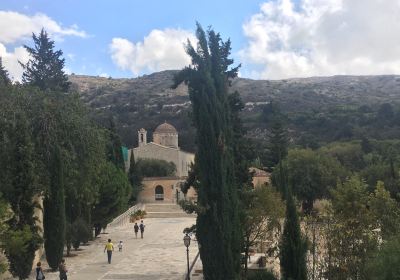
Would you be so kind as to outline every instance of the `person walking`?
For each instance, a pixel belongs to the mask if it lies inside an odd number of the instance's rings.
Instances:
[[[141,238],[143,239],[143,237],[145,226],[143,222],[143,220],[141,220],[140,226],[139,226],[141,234]]]
[[[65,263],[65,259],[62,259],[59,265],[59,276],[60,280],[67,280],[67,271],[68,271]]]
[[[41,267],[41,262],[39,262],[37,263],[36,272],[36,280],[44,280],[45,278],[43,271]]]
[[[139,230],[139,227],[135,221],[134,230],[136,239],[137,239],[137,235]]]
[[[114,251],[114,247],[112,242],[111,244],[111,239],[108,239],[108,241],[106,245],[105,244],[104,252],[108,251],[107,252],[108,263],[111,264],[112,252]]]
[[[122,252],[123,245],[123,241],[119,241],[118,248],[120,253],[121,252]]]

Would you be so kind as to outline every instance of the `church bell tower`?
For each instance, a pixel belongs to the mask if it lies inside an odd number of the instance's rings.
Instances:
[[[147,144],[147,131],[145,129],[141,128],[138,132],[138,145],[139,147],[143,146]]]

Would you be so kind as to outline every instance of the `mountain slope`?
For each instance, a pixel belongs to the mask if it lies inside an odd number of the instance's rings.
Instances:
[[[116,117],[122,139],[127,146],[137,145],[137,130],[142,127],[151,132],[160,123],[166,120],[175,125],[180,134],[180,146],[187,150],[193,150],[194,136],[194,131],[190,124],[189,110],[190,106],[187,88],[184,84],[175,90],[171,89],[173,76],[177,71],[165,71],[130,79],[116,79],[75,75],[70,76],[73,90],[78,91],[86,103],[95,110],[97,119],[105,122],[109,115]],[[245,124],[250,130],[250,135],[264,135],[260,132],[264,127],[261,116],[263,107],[271,101],[279,103],[282,110],[289,114],[314,111],[320,112],[335,107],[368,105],[373,106],[384,103],[400,104],[400,76],[388,75],[386,76],[346,76],[318,77],[282,80],[255,80],[239,78],[233,80],[231,91],[238,91],[246,105],[243,115]]]

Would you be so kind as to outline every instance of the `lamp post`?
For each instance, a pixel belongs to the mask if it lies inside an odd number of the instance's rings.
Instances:
[[[187,275],[186,280],[190,280],[189,269],[190,271],[189,264],[189,249],[191,238],[187,232],[183,239],[184,243],[185,247],[186,245],[187,251]]]

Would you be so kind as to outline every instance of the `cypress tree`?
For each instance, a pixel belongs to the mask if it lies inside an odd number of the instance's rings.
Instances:
[[[63,92],[68,91],[70,84],[68,81],[68,77],[63,71],[65,60],[62,56],[63,52],[60,50],[54,51],[54,41],[50,39],[46,31],[42,29],[39,35],[33,33],[32,36],[35,46],[31,47],[24,45],[24,47],[31,57],[27,64],[22,64],[24,71],[22,78],[24,83],[39,87],[42,90],[64,91]]]
[[[109,137],[109,142],[107,146],[107,154],[108,160],[112,162],[119,168],[123,170],[125,170],[125,163],[123,157],[121,140],[117,132],[116,126],[115,122],[113,118],[110,118]]]
[[[276,109],[277,112],[275,116],[273,116],[270,122],[270,133],[268,146],[267,156],[264,163],[271,168],[273,168],[287,156],[288,152],[289,138],[288,140],[287,130],[285,126],[284,116]]]
[[[280,256],[281,276],[283,280],[307,280],[306,255],[306,242],[302,236],[297,212],[296,208],[290,187],[289,187],[286,194],[286,218],[280,246]]]
[[[231,48],[230,41],[223,42],[219,34],[210,29],[206,33],[198,23],[196,33],[198,41],[196,50],[189,41],[186,51],[192,58],[192,66],[185,68],[175,76],[175,87],[184,81],[188,84],[193,113],[193,123],[197,130],[196,137],[198,148],[196,155],[196,162],[200,184],[198,191],[198,204],[205,210],[198,213],[197,222],[197,238],[200,245],[200,254],[203,265],[203,275],[206,280],[219,279],[228,279],[232,280],[239,279],[240,269],[240,256],[241,238],[238,213],[238,200],[233,157],[233,132],[228,97],[229,80],[237,76],[238,67],[230,68],[234,61],[229,58]]]
[[[6,185],[0,186],[4,196],[10,204],[14,214],[13,218],[9,222],[9,229],[6,234],[5,251],[10,263],[10,270],[13,275],[23,279],[28,278],[31,270],[35,252],[40,247],[41,239],[38,233],[38,229],[34,215],[34,211],[37,205],[33,198],[38,192],[37,178],[35,174],[35,167],[33,146],[27,120],[24,113],[18,112],[15,119],[15,124],[13,132],[11,157],[9,162],[11,179],[10,184]],[[18,243],[18,250],[12,247]]]
[[[49,265],[53,270],[56,270],[63,256],[64,243],[65,239],[65,208],[63,163],[60,148],[56,146],[53,158],[53,169],[50,176],[50,188],[44,200],[44,233],[46,258]]]
[[[128,174],[128,178],[132,186],[132,191],[131,202],[135,202],[137,198],[139,192],[140,192],[142,184],[142,177],[139,173],[136,167],[136,164],[133,150],[131,150],[130,159],[130,164]]]

